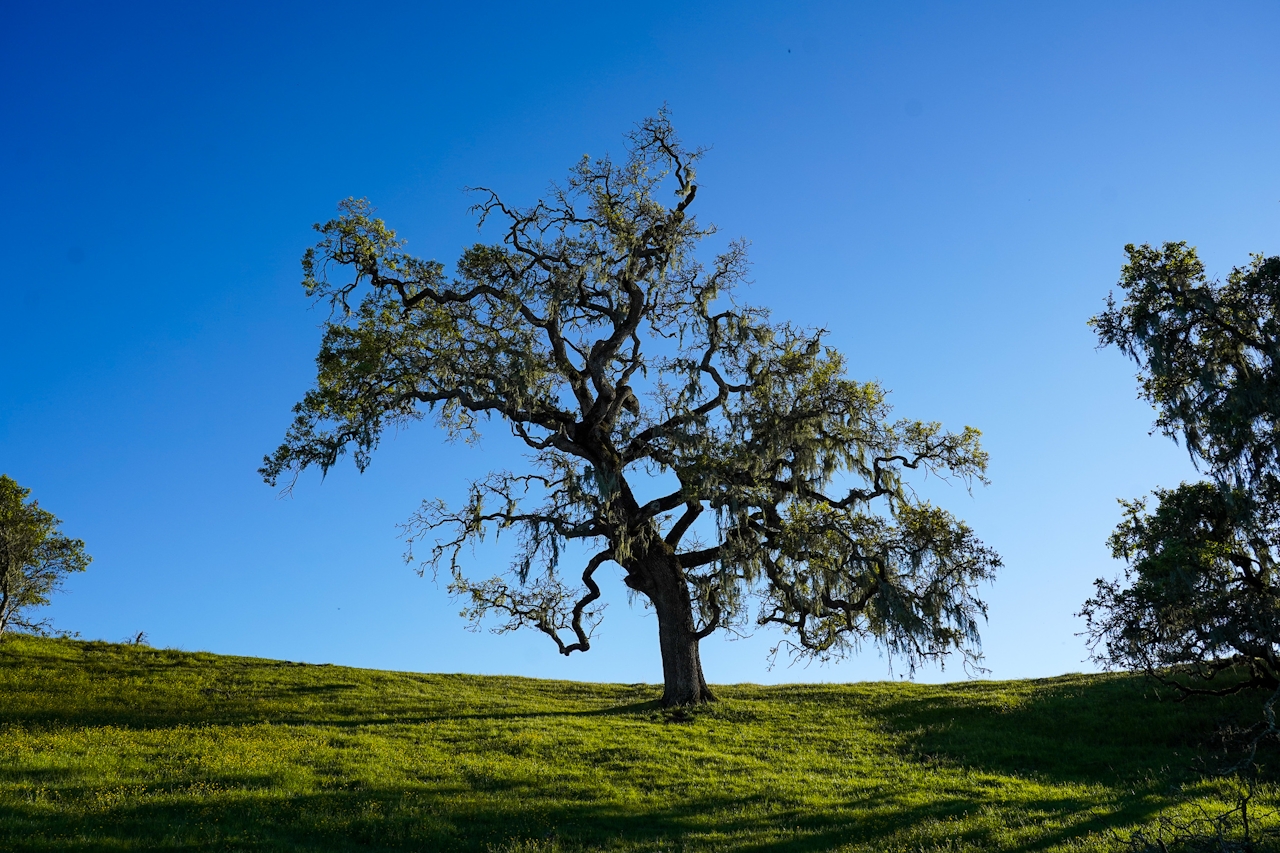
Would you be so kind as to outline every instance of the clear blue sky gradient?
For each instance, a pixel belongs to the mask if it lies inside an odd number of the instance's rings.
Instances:
[[[829,329],[857,377],[885,383],[900,415],[982,428],[992,461],[989,489],[928,488],[1005,556],[983,637],[992,678],[1039,676],[1089,669],[1076,613],[1096,577],[1117,573],[1104,542],[1118,518],[1116,502],[1195,475],[1180,448],[1148,432],[1153,412],[1136,398],[1132,369],[1115,351],[1097,351],[1086,323],[1116,281],[1126,242],[1190,241],[1218,276],[1253,252],[1280,253],[1280,6],[1274,3],[548,4],[94,4],[8,3],[0,26],[4,264],[0,276],[0,469],[31,489],[96,559],[50,610],[58,626],[112,641],[143,630],[157,646],[409,670],[516,674],[620,682],[661,681],[654,621],[609,578],[610,611],[592,652],[564,660],[541,635],[469,633],[445,590],[404,565],[396,528],[425,497],[460,498],[469,477],[519,461],[500,427],[478,448],[447,444],[429,423],[388,438],[363,476],[344,464],[324,481],[309,473],[285,500],[254,473],[312,380],[322,314],[302,296],[298,259],[340,198],[366,195],[418,254],[451,263],[477,235],[462,186],[484,184],[527,204],[584,153],[620,152],[626,129],[667,102],[686,141],[713,147],[700,173],[699,216],[753,242],[752,300],[784,318]],[[712,682],[888,678],[887,662],[872,647],[840,666],[767,666],[775,633],[703,643]],[[502,564],[502,543],[474,556],[477,572]],[[962,678],[953,667],[923,679]]]

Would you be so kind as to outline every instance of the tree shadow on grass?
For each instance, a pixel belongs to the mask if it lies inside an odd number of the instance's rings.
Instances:
[[[878,720],[882,730],[898,735],[903,749],[916,759],[934,760],[951,765],[1061,783],[1108,781],[1129,783],[1159,778],[1165,785],[1189,778],[1211,735],[1227,719],[1256,719],[1265,696],[1260,693],[1220,698],[1195,696],[1183,701],[1155,689],[1155,684],[1138,675],[1110,676],[1067,676],[1035,682],[1036,688],[1011,697],[1008,684],[979,682],[947,686],[945,691],[922,687],[865,709],[866,714]]]
[[[500,797],[477,796],[475,790],[457,785],[403,790],[338,790],[293,797],[275,792],[238,790],[205,797],[143,795],[118,805],[52,810],[38,804],[0,802],[0,848],[13,851],[84,853],[127,850],[248,851],[438,850],[468,853],[509,849],[581,851],[613,848],[654,851],[714,849],[761,853],[817,853],[851,845],[873,850],[916,846],[920,838],[990,849],[996,825],[974,825],[966,820],[975,803],[959,797],[909,804],[877,791],[844,806],[825,809],[778,806],[764,794],[743,798],[704,796],[671,805],[603,803],[568,799],[552,800],[519,791]],[[1057,817],[1067,828],[1010,850],[1042,850],[1067,838],[1147,818],[1154,807],[1135,804],[1114,816],[1098,816],[1091,800],[1069,797],[1047,797],[1026,806]],[[65,803],[92,802],[93,790],[65,789],[60,795]],[[932,835],[913,835],[913,827],[930,826]]]
[[[83,778],[85,774],[79,770],[65,767],[45,768],[27,768],[8,766],[0,766],[0,786],[26,785],[43,786],[65,786],[75,781]]]

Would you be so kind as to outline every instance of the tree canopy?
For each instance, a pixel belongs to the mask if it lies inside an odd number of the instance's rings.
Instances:
[[[1098,659],[1113,666],[1137,666],[1164,678],[1171,671],[1189,670],[1196,682],[1173,681],[1184,689],[1220,691],[1255,685],[1280,686],[1280,576],[1276,573],[1280,546],[1280,330],[1280,257],[1254,256],[1246,266],[1233,269],[1224,282],[1209,279],[1195,249],[1184,243],[1167,243],[1160,249],[1129,245],[1120,283],[1124,301],[1108,297],[1106,311],[1091,320],[1102,345],[1115,345],[1138,364],[1139,393],[1157,409],[1156,428],[1185,446],[1208,480],[1155,491],[1158,506],[1149,512],[1145,500],[1122,501],[1126,517],[1110,539],[1113,554],[1129,563],[1123,581],[1099,580],[1083,611]],[[1213,685],[1215,675],[1244,668],[1247,677]]]
[[[6,475],[0,475],[0,637],[10,629],[39,633],[48,629],[48,621],[34,618],[30,610],[49,603],[49,596],[58,589],[68,573],[85,571],[91,559],[84,551],[84,542],[66,537],[60,531],[60,521],[51,513],[41,508],[35,500],[27,501],[31,490],[22,487]]]
[[[872,640],[911,667],[954,651],[976,661],[983,605],[975,590],[1001,563],[964,523],[915,494],[905,478],[910,471],[985,483],[986,458],[976,429],[948,432],[935,422],[892,420],[884,388],[846,377],[844,358],[825,342],[825,331],[799,328],[734,299],[747,271],[746,245],[735,241],[705,262],[695,249],[716,231],[693,216],[700,151],[683,146],[664,111],[633,129],[624,160],[584,158],[532,207],[510,206],[490,189],[476,188],[479,223],[500,229],[501,241],[466,248],[451,275],[441,263],[414,257],[364,200],[344,200],[338,217],[316,227],[321,241],[303,257],[305,293],[332,306],[317,360],[317,384],[299,403],[284,442],[260,469],[269,484],[314,465],[325,471],[348,452],[363,471],[385,431],[429,416],[451,436],[469,438],[489,421],[499,420],[529,449],[527,470],[494,472],[474,482],[462,507],[428,499],[407,526],[411,546],[425,547],[420,570],[447,569],[472,618],[497,617],[499,631],[528,627],[545,633],[565,655],[588,650],[602,613],[597,573],[607,565],[620,567],[624,582],[657,612],[667,704],[709,702],[697,644],[717,629],[755,623],[781,625],[787,650],[824,659]],[[465,546],[507,527],[519,536],[519,553],[509,572],[474,580],[461,565]],[[579,551],[585,564],[565,572],[564,556]]]

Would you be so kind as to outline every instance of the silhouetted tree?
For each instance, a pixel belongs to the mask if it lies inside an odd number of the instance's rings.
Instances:
[[[1102,345],[1115,345],[1138,364],[1141,395],[1158,409],[1157,429],[1183,444],[1210,480],[1154,492],[1159,504],[1149,512],[1145,500],[1123,502],[1126,517],[1109,540],[1114,554],[1129,563],[1123,580],[1099,580],[1083,611],[1097,659],[1112,666],[1142,668],[1162,678],[1170,671],[1191,671],[1195,682],[1174,681],[1184,690],[1231,691],[1253,685],[1280,687],[1280,577],[1277,573],[1280,532],[1280,257],[1254,256],[1247,266],[1234,269],[1224,283],[1209,280],[1194,249],[1183,243],[1167,243],[1161,248],[1127,246],[1128,261],[1122,272],[1123,303],[1108,298],[1106,311],[1091,320]],[[1213,676],[1229,669],[1249,674],[1224,685],[1212,685]]]
[[[530,626],[548,635],[563,654],[587,650],[600,616],[597,572],[610,563],[622,567],[624,583],[650,603],[657,614],[667,705],[709,702],[698,643],[719,628],[745,622],[751,599],[759,600],[758,623],[783,625],[790,650],[823,659],[872,639],[911,665],[958,650],[970,661],[978,656],[977,621],[986,613],[974,586],[994,573],[1000,559],[949,513],[917,498],[902,479],[908,469],[986,482],[978,430],[947,433],[937,423],[890,421],[883,388],[845,378],[843,357],[823,342],[824,334],[770,321],[765,310],[739,305],[731,298],[747,267],[745,245],[734,242],[704,267],[693,251],[715,229],[700,225],[690,211],[698,192],[693,169],[701,154],[682,145],[663,112],[631,132],[625,161],[583,159],[545,199],[527,208],[510,207],[489,189],[477,189],[479,221],[500,223],[502,243],[467,248],[450,277],[440,263],[414,258],[364,201],[343,201],[339,217],[317,227],[322,239],[303,259],[306,293],[333,306],[319,355],[317,386],[303,398],[284,442],[260,469],[267,483],[315,464],[325,471],[349,450],[363,471],[383,431],[432,414],[449,435],[469,437],[496,416],[530,449],[527,472],[498,471],[474,483],[464,507],[428,501],[409,524],[409,539],[437,535],[421,568],[448,567],[472,617],[501,616],[500,632]],[[519,532],[519,556],[507,574],[478,582],[463,574],[459,554],[489,530],[510,527]],[[560,570],[569,543],[591,548],[576,582]],[[672,206],[659,199],[664,186],[675,192]]]

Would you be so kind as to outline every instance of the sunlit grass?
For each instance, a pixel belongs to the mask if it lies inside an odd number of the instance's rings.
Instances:
[[[155,650],[130,646],[14,637],[0,643],[0,850],[241,850],[708,851],[1102,850],[1116,848],[1116,837],[1161,815],[1214,807],[1226,792],[1194,775],[1195,743],[1223,719],[1256,713],[1257,697],[1182,703],[1158,699],[1149,682],[1130,676],[1067,676],[1048,680],[931,686],[896,683],[762,687],[720,686],[722,702],[689,715],[662,711],[653,685],[600,685],[507,678],[393,673]]]

